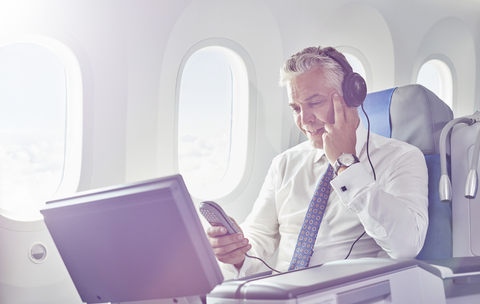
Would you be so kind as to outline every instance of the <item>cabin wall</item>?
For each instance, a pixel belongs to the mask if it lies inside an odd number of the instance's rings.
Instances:
[[[452,63],[456,87],[454,100],[457,117],[468,114],[476,110],[478,81],[477,57],[479,5],[469,1],[405,1],[401,3],[370,1],[258,1],[215,1],[211,0],[185,1],[67,1],[43,0],[39,1],[19,1],[2,3],[2,24],[0,38],[3,43],[22,35],[41,35],[54,38],[73,50],[81,64],[84,89],[84,135],[86,176],[82,180],[84,189],[155,177],[176,172],[174,147],[175,113],[175,88],[181,60],[190,47],[201,40],[216,37],[230,39],[242,45],[252,58],[258,78],[257,123],[256,141],[262,143],[269,142],[269,147],[256,147],[262,158],[270,158],[291,145],[290,136],[295,129],[288,109],[284,90],[277,85],[279,67],[288,56],[309,45],[331,45],[358,55],[366,67],[369,91],[376,91],[413,82],[422,63],[433,56],[438,55]],[[275,109],[280,109],[278,117],[265,117]]]
[[[190,48],[204,39],[219,38],[231,40],[241,45],[248,53],[254,63],[256,98],[254,105],[255,131],[251,137],[254,153],[249,155],[244,180],[233,194],[219,200],[228,212],[241,223],[249,213],[273,157],[298,142],[301,136],[292,119],[285,90],[278,86],[278,71],[284,60],[306,46],[331,45],[358,56],[367,70],[367,82],[370,92],[413,83],[422,64],[432,58],[444,58],[454,72],[454,109],[456,117],[470,114],[480,108],[480,66],[477,61],[480,55],[480,3],[470,0],[406,0],[402,1],[354,0],[332,1],[304,0],[126,0],[16,0],[0,2],[0,46],[31,36],[52,38],[68,47],[77,58],[81,73],[83,106],[82,162],[78,190],[83,190],[147,179],[178,173],[176,165],[176,90],[180,63]],[[33,241],[51,244],[50,236],[41,221],[22,225],[0,214],[0,270],[8,266],[9,271],[0,271],[0,303],[16,303],[22,293],[29,292],[36,302],[24,298],[23,303],[60,303],[67,297],[52,294],[52,287],[69,279],[54,248],[48,264],[32,264],[25,255]],[[38,279],[26,280],[33,275]]]

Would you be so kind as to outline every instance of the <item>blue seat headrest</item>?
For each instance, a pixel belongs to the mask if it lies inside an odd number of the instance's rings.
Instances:
[[[439,137],[444,125],[453,118],[453,112],[445,103],[432,92],[421,85],[413,84],[368,94],[364,102],[364,107],[371,121],[375,121],[375,124],[371,123],[371,131],[382,136],[394,138],[411,144],[417,147],[426,155],[439,154]],[[366,119],[362,111],[359,111],[360,115],[365,126],[367,125]]]

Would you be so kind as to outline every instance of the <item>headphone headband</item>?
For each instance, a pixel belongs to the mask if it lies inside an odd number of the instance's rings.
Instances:
[[[342,69],[344,73],[344,77],[342,85],[343,96],[346,104],[350,107],[356,107],[360,106],[363,102],[366,96],[367,92],[366,83],[362,76],[357,73],[353,72],[351,65],[343,58],[337,53],[333,51],[326,51],[323,53],[339,64]]]

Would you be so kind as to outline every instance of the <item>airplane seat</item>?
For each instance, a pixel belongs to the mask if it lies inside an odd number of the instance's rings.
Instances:
[[[429,224],[426,238],[423,248],[416,258],[420,260],[448,258],[453,257],[452,224],[452,212],[451,203],[442,203],[439,196],[439,182],[441,174],[440,164],[439,141],[441,131],[446,124],[453,119],[453,113],[449,106],[447,105],[432,92],[426,88],[420,85],[413,84],[368,94],[364,102],[364,108],[368,115],[370,122],[370,129],[373,133],[407,142],[419,148],[424,153],[428,171],[428,202]],[[366,128],[367,121],[363,112],[360,108],[359,113]]]

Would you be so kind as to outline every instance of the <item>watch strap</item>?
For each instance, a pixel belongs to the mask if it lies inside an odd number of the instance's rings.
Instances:
[[[360,162],[357,156],[352,154],[348,154],[348,155],[352,156],[354,160],[352,163],[348,164],[343,164],[340,160],[341,156],[336,160],[333,166],[334,174],[336,177],[338,174],[338,170],[343,166],[347,167],[347,168],[354,164],[358,163]],[[345,153],[341,154],[344,155]]]

